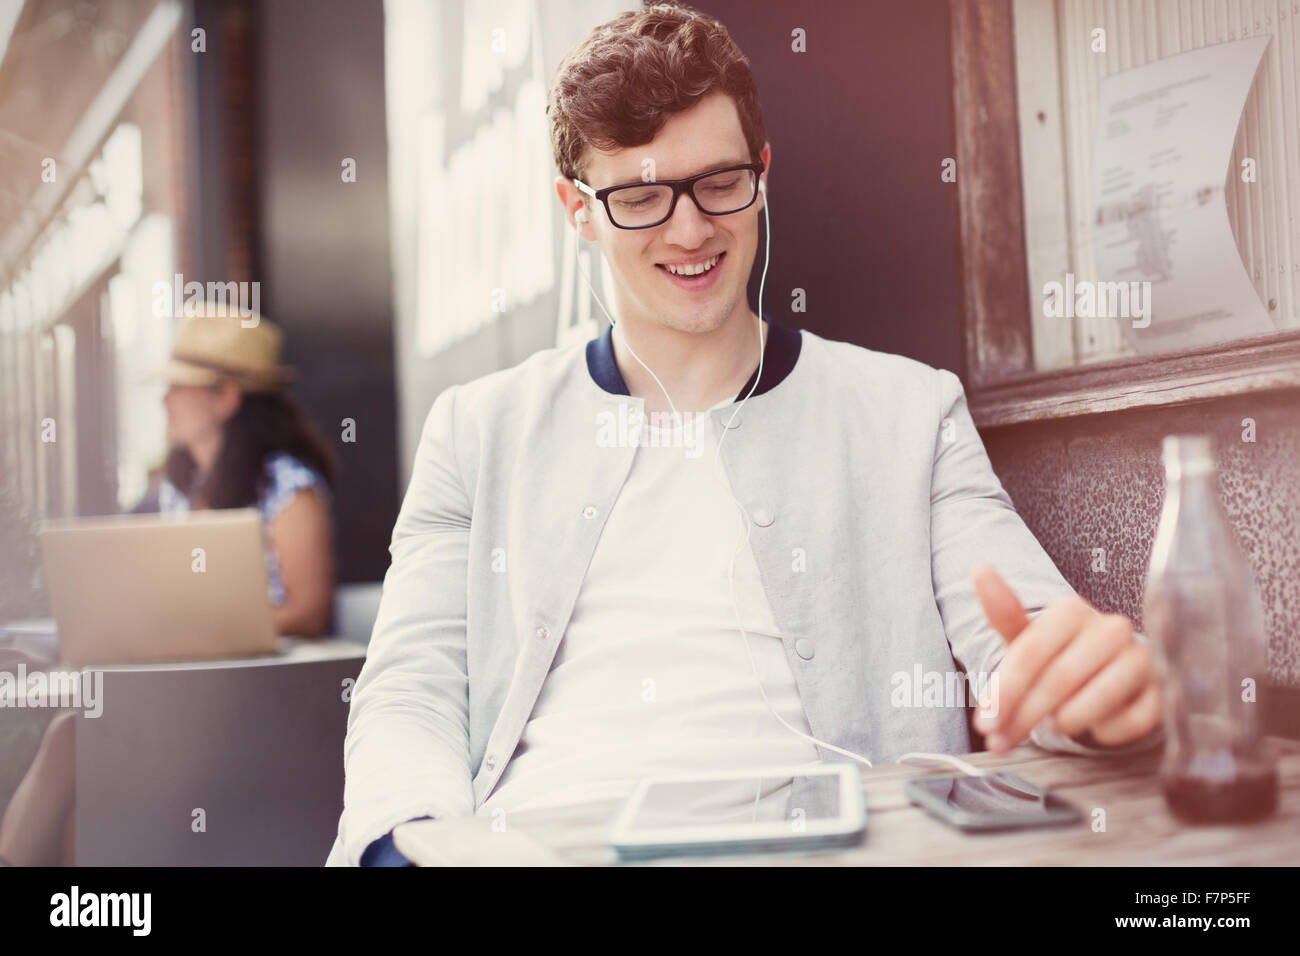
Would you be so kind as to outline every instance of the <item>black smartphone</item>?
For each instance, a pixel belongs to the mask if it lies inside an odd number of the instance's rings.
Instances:
[[[1008,772],[991,772],[983,775],[935,775],[910,778],[904,782],[904,792],[912,802],[950,826],[969,831],[992,831],[1078,823],[1084,816],[1078,808],[1043,788]]]

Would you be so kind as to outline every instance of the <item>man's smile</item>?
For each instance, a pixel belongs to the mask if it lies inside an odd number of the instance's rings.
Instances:
[[[656,263],[656,268],[671,282],[680,288],[696,291],[707,289],[716,283],[726,252],[704,255]]]

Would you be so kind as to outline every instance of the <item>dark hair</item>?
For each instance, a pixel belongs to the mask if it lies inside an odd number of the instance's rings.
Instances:
[[[332,488],[336,478],[337,464],[333,450],[326,444],[299,405],[283,392],[243,393],[238,409],[224,424],[222,443],[210,476],[202,489],[204,502],[208,508],[234,508],[252,506],[257,503],[265,478],[264,459],[273,452],[285,452],[319,472]],[[197,466],[188,448],[178,447],[169,452],[165,467],[166,478],[184,495],[193,495]]]
[[[729,94],[735,103],[752,162],[759,162],[766,135],[757,89],[748,60],[719,21],[688,6],[659,3],[638,11],[628,11],[593,30],[559,63],[547,105],[555,163],[561,175],[571,178],[583,176],[584,152],[588,146],[601,151],[638,146],[651,142],[672,115],[684,111],[716,89]]]

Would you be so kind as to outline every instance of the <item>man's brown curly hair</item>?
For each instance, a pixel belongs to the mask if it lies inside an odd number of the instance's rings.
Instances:
[[[752,162],[758,162],[766,137],[758,93],[748,61],[720,22],[689,6],[661,3],[625,13],[593,30],[559,64],[547,104],[556,167],[564,177],[582,177],[585,149],[608,150],[644,145],[653,139],[671,116],[693,106],[708,93],[721,89],[735,101]]]

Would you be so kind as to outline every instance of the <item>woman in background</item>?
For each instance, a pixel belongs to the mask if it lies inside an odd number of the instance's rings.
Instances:
[[[279,365],[281,334],[272,323],[259,317],[227,316],[210,306],[202,315],[186,319],[177,331],[171,358],[165,370],[168,456],[157,494],[157,510],[176,513],[211,508],[255,507],[261,514],[270,601],[277,630],[285,635],[320,636],[331,627],[334,575],[330,488],[335,474],[335,458],[300,408],[285,392],[292,371]],[[19,865],[74,864],[75,713],[63,713],[50,721],[36,756],[0,821],[0,863]]]
[[[331,625],[333,590],[333,551],[329,488],[335,475],[334,457],[297,404],[283,391],[292,378],[290,370],[279,365],[281,334],[271,322],[258,318],[224,317],[211,313],[190,319],[180,328],[165,376],[170,387],[165,396],[169,453],[158,495],[159,511],[179,512],[209,508],[257,507],[262,519],[269,586],[277,629],[282,635],[315,636],[325,633]]]

